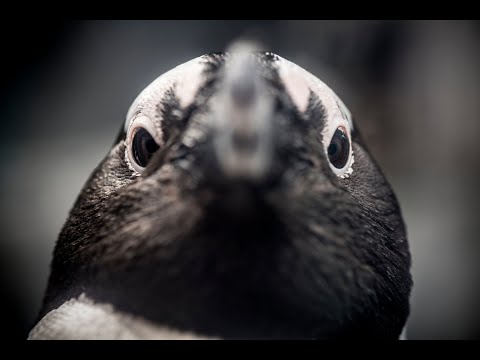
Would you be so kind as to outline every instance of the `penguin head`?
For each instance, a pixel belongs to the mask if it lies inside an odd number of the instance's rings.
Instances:
[[[256,51],[244,43],[237,43],[227,52],[204,55],[179,66],[157,78],[133,101],[115,144],[89,178],[70,213],[56,244],[42,315],[83,292],[97,302],[112,304],[114,308],[172,328],[225,338],[338,338],[361,337],[398,338],[408,316],[411,286],[410,257],[405,229],[398,203],[390,185],[365,146],[346,106],[328,86],[307,71],[275,54]]]

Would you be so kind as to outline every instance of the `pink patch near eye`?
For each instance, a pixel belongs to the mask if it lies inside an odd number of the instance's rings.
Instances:
[[[305,80],[298,74],[293,73],[290,71],[283,73],[283,81],[289,94],[296,106],[299,111],[302,112],[306,111],[310,94],[310,89],[307,84]]]

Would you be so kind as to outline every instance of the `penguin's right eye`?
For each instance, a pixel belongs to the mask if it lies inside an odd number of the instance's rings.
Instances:
[[[142,173],[155,153],[160,147],[155,139],[155,128],[148,118],[141,119],[135,119],[132,123],[128,130],[126,141],[126,159],[131,168],[139,174]]]

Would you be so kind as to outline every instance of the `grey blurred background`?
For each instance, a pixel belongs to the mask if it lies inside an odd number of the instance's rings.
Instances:
[[[414,286],[408,330],[409,339],[467,339],[480,338],[480,246],[478,236],[478,197],[480,113],[480,26],[478,22],[458,21],[258,21],[103,21],[35,22],[24,34],[2,25],[4,40],[0,145],[0,282],[3,330],[7,337],[25,338],[37,314],[46,284],[54,242],[80,189],[92,170],[108,151],[132,101],[145,86],[160,74],[181,63],[207,52],[224,50],[230,41],[240,36],[255,36],[268,44],[268,49],[302,66],[329,84],[350,108],[371,151],[384,170],[399,198],[407,225],[413,259]]]

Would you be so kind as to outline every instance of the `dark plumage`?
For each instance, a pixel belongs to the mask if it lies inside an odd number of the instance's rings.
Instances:
[[[95,302],[111,304],[117,311],[141,317],[159,325],[203,335],[224,338],[398,338],[407,319],[411,286],[410,257],[404,225],[397,200],[389,184],[366,148],[341,101],[327,88],[303,70],[270,52],[248,55],[239,44],[230,57],[224,54],[206,55],[175,71],[180,75],[169,80],[168,75],[133,104],[125,126],[110,152],[92,174],[78,198],[62,230],[55,248],[48,287],[39,319],[69,300],[83,293]],[[329,153],[339,149],[328,146],[338,125],[345,133],[339,141],[350,141],[350,166],[340,172],[329,163]],[[154,151],[144,170],[131,162],[149,155],[147,150],[129,149],[135,141]],[[159,149],[147,138],[135,137],[134,126],[146,127]]]

